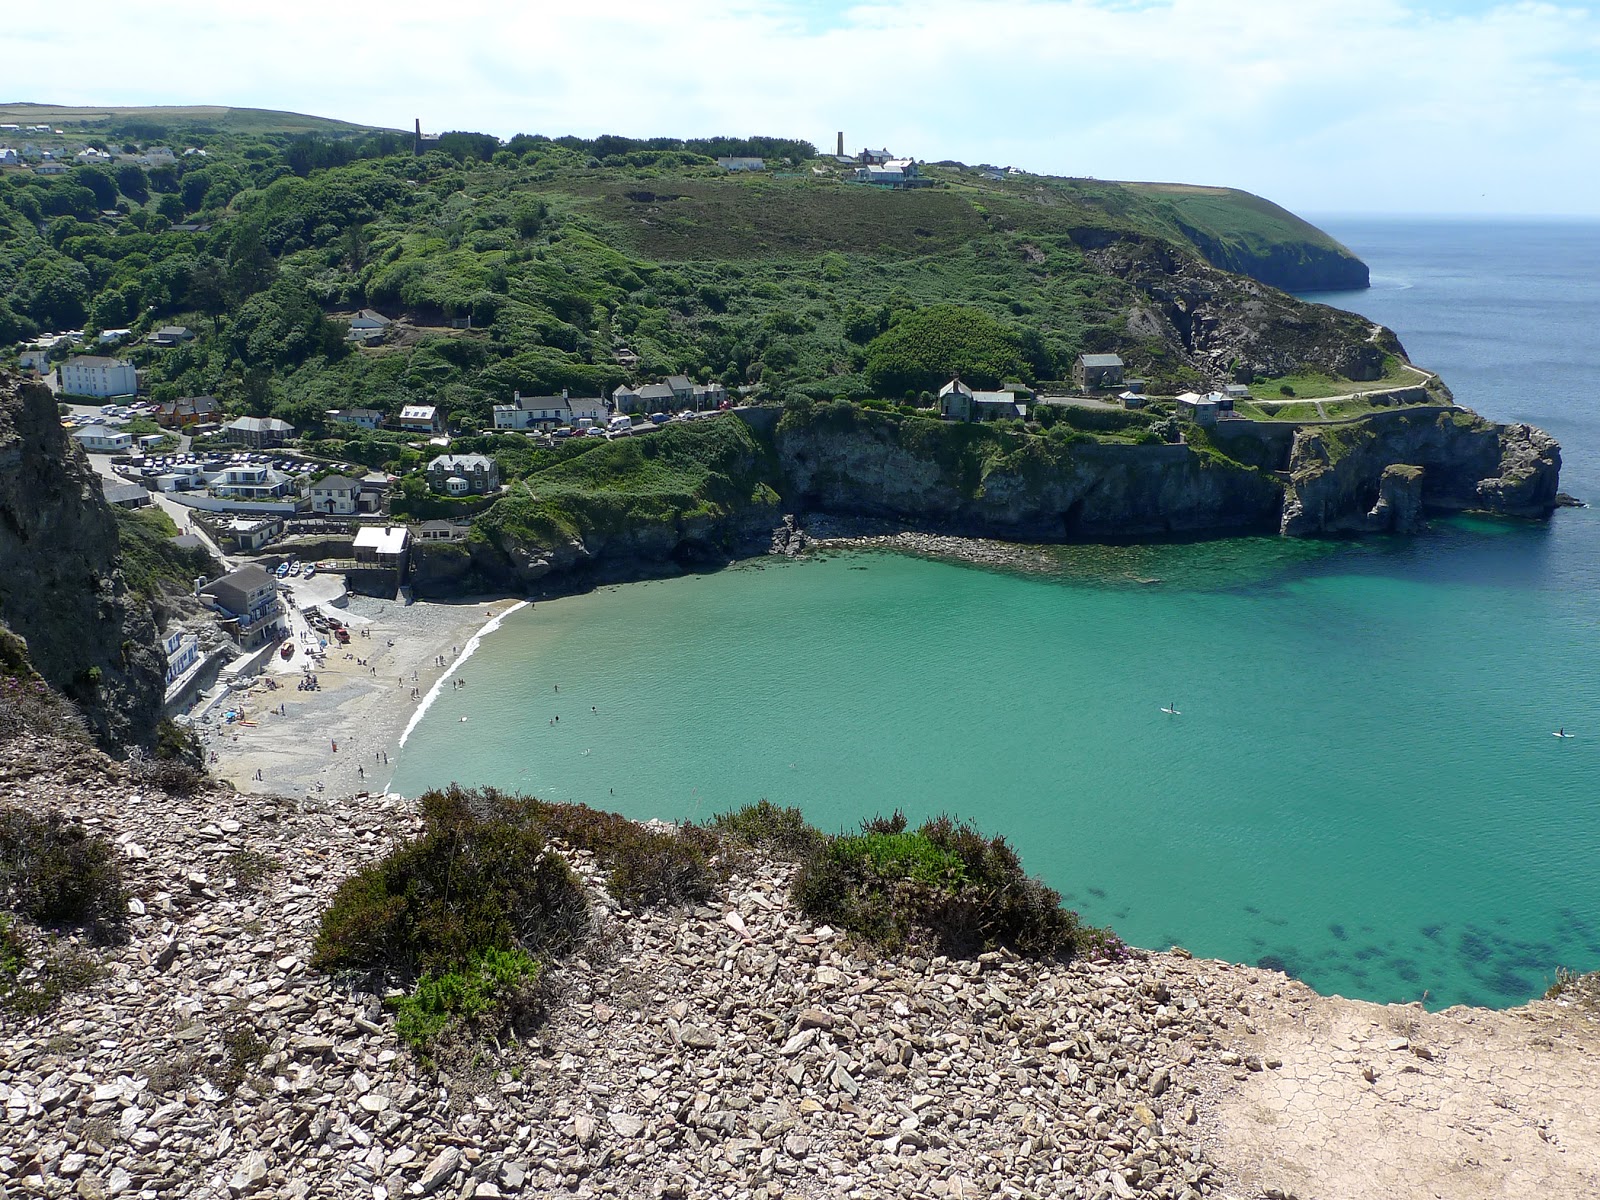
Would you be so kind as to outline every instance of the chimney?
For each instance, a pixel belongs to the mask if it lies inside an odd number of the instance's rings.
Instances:
[[[837,157],[843,157],[845,153],[845,148],[844,135],[843,131],[839,131],[837,135],[837,148],[836,153]]]

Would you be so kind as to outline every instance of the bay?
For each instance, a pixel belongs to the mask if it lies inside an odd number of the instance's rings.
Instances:
[[[1600,527],[1591,510],[1564,510],[1548,525],[1453,518],[1417,538],[1306,543],[1264,537],[1162,546],[1048,548],[1025,570],[992,570],[881,553],[741,566],[716,574],[615,588],[527,608],[509,618],[461,669],[467,688],[443,690],[400,754],[392,787],[408,794],[455,780],[592,803],[637,817],[700,818],[766,797],[835,830],[898,807],[914,819],[945,811],[1006,835],[1087,920],[1109,923],[1133,943],[1284,967],[1323,991],[1374,999],[1513,1005],[1542,990],[1557,965],[1600,968],[1600,887],[1590,867],[1600,846]],[[1442,373],[1461,401],[1497,419],[1535,421],[1564,441],[1566,490],[1600,496],[1592,365],[1599,361],[1600,226],[1328,221],[1323,224],[1373,265],[1374,289],[1322,298],[1394,326],[1415,360]]]

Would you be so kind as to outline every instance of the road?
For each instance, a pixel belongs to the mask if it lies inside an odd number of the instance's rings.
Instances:
[[[227,571],[233,563],[201,528],[191,523],[192,510],[160,492],[151,492],[152,502],[169,516],[180,531],[194,534]],[[87,457],[98,474],[115,482],[130,482],[115,472],[110,455],[99,453],[88,453]],[[67,405],[73,415],[100,417],[99,407],[94,405]],[[186,435],[180,437],[179,453],[188,450],[191,439]]]

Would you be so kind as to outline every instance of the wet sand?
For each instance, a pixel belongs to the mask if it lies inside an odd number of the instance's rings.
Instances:
[[[286,664],[275,658],[245,692],[234,691],[195,725],[206,747],[210,771],[247,793],[333,797],[386,790],[392,769],[383,758],[395,759],[402,732],[431,689],[486,624],[520,603],[509,599],[410,604],[351,596],[348,609],[353,637],[348,647],[330,645],[323,664],[315,669],[319,690],[297,690],[302,652]],[[223,713],[230,708],[241,712],[242,722],[225,723]],[[455,673],[471,681],[470,658]]]

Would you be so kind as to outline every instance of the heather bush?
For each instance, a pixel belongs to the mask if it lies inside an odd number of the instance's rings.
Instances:
[[[822,833],[806,822],[799,808],[781,808],[762,798],[757,804],[714,816],[707,827],[711,832],[730,842],[761,850],[773,855],[800,861],[812,855],[826,839]]]
[[[324,969],[362,968],[412,979],[421,973],[457,971],[485,951],[518,948],[529,952],[559,954],[578,941],[587,925],[587,902],[581,883],[561,856],[546,848],[540,827],[502,797],[452,789],[423,796],[424,832],[343,883],[323,917],[316,944],[315,964]]]
[[[796,904],[809,916],[850,931],[890,951],[925,943],[940,953],[963,956],[1003,946],[1031,957],[1067,960],[1086,947],[1104,955],[1115,935],[1081,926],[1075,913],[1062,907],[1059,894],[1024,873],[1018,856],[1002,837],[986,837],[973,826],[941,816],[910,832],[903,814],[865,821],[860,833],[827,839],[802,863],[793,885]]]
[[[82,928],[98,941],[111,941],[122,931],[126,915],[126,897],[122,884],[121,854],[112,843],[71,822],[56,809],[39,816],[16,807],[0,807],[0,910],[12,912],[42,926]]]

